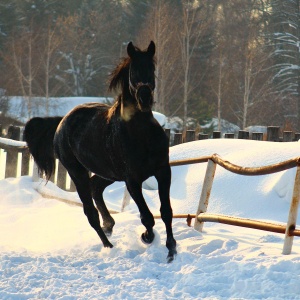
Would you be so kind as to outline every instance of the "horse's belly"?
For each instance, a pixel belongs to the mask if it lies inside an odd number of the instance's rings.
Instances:
[[[92,160],[87,159],[83,159],[81,162],[85,167],[87,169],[93,173],[99,176],[108,180],[115,181],[125,181],[124,172],[122,165],[116,165],[111,163],[105,159],[104,159],[100,157],[96,160],[92,159]]]

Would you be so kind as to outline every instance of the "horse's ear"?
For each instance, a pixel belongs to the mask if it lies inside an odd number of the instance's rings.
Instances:
[[[134,54],[135,56],[136,51],[134,46],[132,42],[129,42],[128,46],[127,44],[127,53],[130,58],[133,58]]]
[[[152,41],[151,41],[147,49],[147,53],[148,53],[153,57],[155,54],[155,43]]]

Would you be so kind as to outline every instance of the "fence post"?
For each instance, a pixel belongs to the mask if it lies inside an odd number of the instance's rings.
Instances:
[[[174,136],[174,146],[182,143],[182,133],[175,133]]]
[[[8,129],[8,132],[7,137],[10,139],[19,141],[20,139],[21,134],[20,127],[14,126],[15,125],[10,125]]]
[[[11,150],[7,150],[6,162],[5,177],[6,178],[13,177],[17,177],[17,169],[18,155],[18,151],[14,149],[9,149]]]
[[[58,162],[57,179],[57,186],[62,189],[65,190],[66,190],[66,178],[67,172],[63,165],[62,165],[60,161]]]
[[[187,130],[186,133],[186,142],[190,142],[195,140],[195,130]]]
[[[201,140],[208,139],[208,134],[203,133],[199,133],[198,136],[198,140]]]
[[[211,192],[214,177],[216,168],[216,163],[209,159],[207,163],[207,167],[205,177],[203,183],[201,194],[198,207],[196,214],[194,226],[194,230],[195,229],[199,231],[202,231],[203,226],[203,222],[199,222],[197,218],[198,215],[207,211],[207,208],[209,199]]]
[[[169,128],[165,128],[164,130],[166,135],[167,135],[169,142],[170,140],[170,129]]]
[[[267,129],[267,141],[271,141],[278,142],[279,140],[279,126],[268,126]]]
[[[239,130],[238,135],[238,139],[249,139],[249,131],[241,130]]]
[[[21,176],[25,176],[29,174],[29,168],[30,154],[28,149],[24,149],[22,152],[21,170]]]
[[[291,142],[293,139],[293,132],[291,131],[284,131],[283,134],[283,142]]]
[[[130,203],[131,197],[128,190],[126,186],[125,187],[123,197],[122,205],[121,208],[121,212],[124,212],[126,205],[127,207]]]
[[[224,138],[234,139],[234,133],[225,133],[224,136]]]
[[[253,132],[252,135],[252,140],[256,140],[261,141],[263,140],[263,133],[261,132]]]
[[[40,178],[39,170],[37,165],[35,161],[34,160],[33,169],[33,173],[32,178],[33,182],[38,182]]]
[[[221,132],[219,131],[213,131],[213,136],[212,134],[213,139],[217,139],[221,138]]]
[[[295,133],[294,141],[298,141],[300,138],[300,133]]]
[[[72,179],[71,179],[69,192],[76,192],[76,190],[77,190],[75,185]]]
[[[291,201],[289,213],[288,220],[286,227],[285,237],[283,250],[282,254],[286,255],[291,253],[293,242],[293,240],[294,236],[290,234],[292,233],[291,231],[295,229],[296,225],[298,211],[300,194],[300,165],[298,164],[295,178],[294,185],[293,195]]]

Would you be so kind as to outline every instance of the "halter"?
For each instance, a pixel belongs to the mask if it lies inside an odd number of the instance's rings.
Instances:
[[[153,87],[151,83],[147,83],[139,82],[134,86],[131,80],[131,65],[130,63],[129,72],[129,88],[131,92],[131,94],[136,98],[134,99],[138,99],[137,96],[138,96],[138,92],[141,87],[148,87],[150,89],[152,96],[154,92],[154,91]]]

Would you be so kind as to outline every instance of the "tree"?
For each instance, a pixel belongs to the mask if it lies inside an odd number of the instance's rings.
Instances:
[[[106,83],[109,71],[113,68],[115,59],[119,57],[126,34],[119,34],[126,30],[126,26],[122,26],[123,22],[121,6],[118,2],[97,1],[92,3],[93,10],[86,2],[85,9],[78,14],[72,15],[66,18],[61,19],[61,34],[64,38],[63,44],[60,48],[60,53],[62,60],[59,65],[58,72],[56,78],[64,85],[64,89],[63,93],[78,96],[95,96],[107,94],[107,85]]]
[[[156,0],[152,6],[145,23],[146,26],[140,31],[138,38],[138,44],[144,46],[148,45],[150,40],[155,41],[156,45],[156,87],[154,97],[155,103],[155,110],[167,115],[172,114],[172,108],[171,104],[178,95],[178,81],[179,79],[178,64],[180,56],[180,50],[177,44],[177,35],[175,30],[174,32],[174,22],[178,13],[179,8],[176,2],[163,0]]]
[[[191,93],[198,87],[205,75],[205,68],[201,68],[199,64],[203,58],[205,59],[210,53],[210,37],[212,33],[212,28],[211,9],[212,7],[208,1],[192,1],[188,0],[183,2],[182,7],[179,25],[177,29],[179,42],[181,53],[181,59],[183,75],[182,83],[183,89],[183,98],[182,102],[183,106],[183,130],[186,129],[188,114],[188,106]],[[201,71],[201,76],[199,77],[200,69]]]
[[[267,117],[262,115],[261,107],[268,104],[272,98],[272,89],[271,74],[268,68],[270,62],[268,49],[264,45],[263,31],[266,23],[265,18],[265,11],[260,1],[253,0],[251,1],[228,1],[218,4],[215,13],[215,30],[214,34],[215,47],[211,58],[212,74],[210,81],[211,90],[215,93],[211,96],[215,99],[217,109],[216,114],[219,120],[220,125],[221,117],[244,128],[254,122],[265,123]]]
[[[288,118],[288,115],[294,114],[295,106],[292,102],[296,101],[296,117],[297,129],[300,129],[300,0],[271,0],[271,8],[269,16],[269,25],[270,35],[269,44],[273,49],[273,60],[274,76],[273,80],[276,93],[277,93],[284,102],[286,110],[284,118]]]

